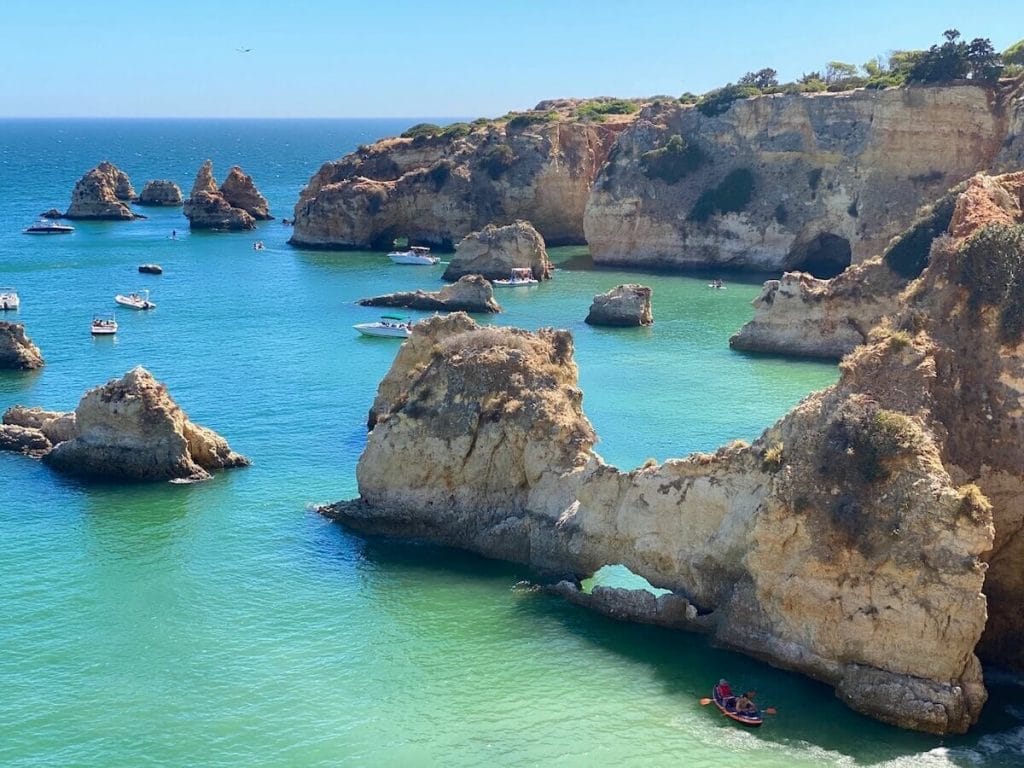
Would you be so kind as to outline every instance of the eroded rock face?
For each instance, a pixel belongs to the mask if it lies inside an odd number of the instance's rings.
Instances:
[[[652,289],[638,284],[622,284],[605,293],[595,295],[585,322],[592,325],[620,327],[631,327],[653,325],[651,306]]]
[[[127,175],[111,163],[104,161],[86,173],[76,184],[72,192],[71,204],[64,216],[69,219],[124,220],[138,218],[126,203],[136,199],[135,192]]]
[[[189,199],[184,202],[183,211],[192,229],[237,230],[247,230],[255,228],[255,218],[247,211],[232,205],[217,187],[212,170],[212,161],[206,160],[198,171]]]
[[[713,265],[770,270],[808,271],[819,277],[832,277],[844,267],[881,253],[889,239],[900,231],[923,200],[933,200],[952,185],[993,165],[1007,137],[1004,110],[992,89],[972,84],[855,91],[835,94],[774,95],[736,101],[721,114],[708,117],[694,107],[652,105],[619,137],[614,154],[599,175],[586,210],[584,228],[595,264],[671,268]],[[672,136],[682,139],[675,153],[668,151]]]
[[[977,655],[1024,669],[1024,627],[1024,516],[1020,501],[1024,496],[1024,350],[1015,293],[1001,298],[972,278],[975,268],[999,269],[1009,255],[974,244],[977,229],[932,251],[930,264],[902,295],[898,311],[844,361],[839,383],[807,398],[751,445],[740,444],[627,472],[606,465],[593,450],[594,436],[581,407],[568,335],[476,327],[463,315],[429,321],[413,332],[382,384],[371,417],[371,432],[358,469],[360,500],[331,506],[325,513],[360,531],[426,538],[543,568],[587,574],[615,562],[686,599],[716,641],[830,683],[849,706],[892,724],[937,733],[965,731],[976,719],[987,696]],[[1015,175],[1000,182],[1004,190],[1024,190]],[[959,220],[985,223],[965,210]],[[967,207],[975,198],[964,194],[957,202]]]
[[[173,207],[183,205],[183,198],[181,190],[175,182],[168,180],[150,180],[145,185],[138,199],[138,205],[144,205]]]
[[[251,177],[243,172],[239,166],[233,166],[229,171],[228,175],[220,188],[221,193],[231,206],[244,210],[257,220],[269,220],[275,218],[270,215],[268,203],[256,187]]]
[[[468,274],[478,274],[488,279],[509,279],[512,269],[530,269],[535,280],[550,279],[552,269],[542,237],[530,223],[525,221],[517,221],[505,226],[489,225],[480,231],[469,234],[458,243],[456,251],[443,275],[443,279],[454,280]]]
[[[28,370],[40,368],[44,363],[40,350],[26,335],[22,324],[0,321],[0,369],[17,370]]]
[[[87,392],[76,409],[72,437],[56,443],[43,457],[44,461],[58,470],[77,475],[136,481],[177,480],[197,480],[210,478],[209,470],[249,465],[248,459],[233,452],[218,434],[192,423],[167,393],[167,389],[142,367],[134,369],[121,378]],[[50,432],[56,437],[58,425],[54,424]],[[46,426],[38,428],[41,434],[46,434]]]
[[[74,436],[75,424],[75,414],[47,411],[37,408],[26,408],[22,406],[13,406],[4,413],[0,427],[0,450],[16,451],[37,458],[49,452],[55,444],[70,439]]]
[[[359,305],[370,306],[399,307],[431,311],[460,311],[474,313],[496,313],[501,311],[500,305],[495,301],[491,284],[480,275],[465,275],[456,282],[433,292],[418,290],[414,292],[400,292],[359,300]]]
[[[561,116],[556,120],[545,119],[552,105],[538,105],[537,120],[525,126],[505,120],[474,127],[465,136],[384,139],[323,167],[314,175],[296,203],[292,244],[310,247],[387,248],[396,237],[409,237],[409,241],[447,248],[491,223],[502,225],[520,219],[529,220],[549,245],[583,243],[583,213],[593,183],[618,134],[634,116],[616,116],[602,124],[581,123]]]

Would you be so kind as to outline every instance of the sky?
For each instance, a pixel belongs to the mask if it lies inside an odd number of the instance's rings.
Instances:
[[[928,48],[953,26],[967,38],[988,37],[999,52],[1024,36],[1024,3],[1017,0],[857,0],[477,0],[291,0],[175,0],[166,3],[113,0],[4,0],[0,18],[0,117],[492,117],[533,106],[542,99],[566,97],[679,95],[687,91],[701,93],[767,66],[777,70],[781,81],[793,80],[834,60],[858,64],[897,49]]]

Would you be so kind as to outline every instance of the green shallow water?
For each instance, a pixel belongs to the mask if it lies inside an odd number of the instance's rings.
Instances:
[[[197,485],[128,486],[70,481],[23,457],[0,453],[0,766],[561,765],[572,766],[749,765],[1017,765],[1022,759],[1024,710],[1019,679],[999,676],[979,733],[964,739],[940,740],[887,728],[847,711],[826,687],[707,645],[702,637],[615,623],[549,597],[513,589],[527,569],[429,546],[361,540],[318,518],[309,505],[355,495],[354,467],[365,440],[365,414],[398,346],[392,341],[360,337],[350,327],[379,313],[353,304],[358,297],[393,290],[436,287],[441,269],[392,266],[382,254],[300,251],[285,245],[290,229],[271,221],[254,234],[188,235],[178,210],[146,210],[149,219],[128,224],[83,224],[69,237],[31,238],[19,234],[41,209],[64,204],[75,178],[105,156],[128,170],[139,189],[146,178],[170,176],[187,189],[200,160],[213,156],[219,176],[239,161],[268,196],[275,214],[287,216],[300,188],[321,161],[404,126],[393,121],[140,123],[90,122],[2,123],[0,283],[19,289],[24,308],[15,316],[44,351],[48,367],[36,374],[0,374],[0,409],[16,402],[70,410],[85,390],[144,363],[194,419],[222,433],[255,464]],[[748,317],[758,280],[710,291],[706,279],[576,269],[580,249],[555,249],[559,269],[550,284],[498,292],[507,313],[482,321],[573,330],[586,411],[602,439],[597,450],[622,468],[753,437],[807,393],[835,381],[835,366],[731,353],[726,338]],[[627,280],[653,285],[656,325],[651,329],[596,330],[581,323],[593,294]],[[721,674],[758,691],[780,714],[759,731],[739,730],[697,703]],[[113,308],[112,294],[148,287],[159,308],[146,315]],[[95,312],[116,312],[122,327],[116,339],[90,339],[88,321]],[[163,263],[161,277],[136,274],[137,264]]]

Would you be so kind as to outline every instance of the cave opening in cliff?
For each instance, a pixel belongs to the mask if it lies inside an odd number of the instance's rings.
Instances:
[[[809,273],[818,278],[832,278],[844,271],[851,263],[852,249],[848,239],[831,233],[820,233],[809,241],[796,246],[791,250],[786,266],[787,271],[800,271]]]

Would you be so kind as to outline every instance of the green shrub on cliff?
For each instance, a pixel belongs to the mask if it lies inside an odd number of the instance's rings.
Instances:
[[[674,184],[701,166],[706,160],[706,155],[695,144],[689,144],[678,134],[674,134],[669,139],[665,146],[643,153],[640,157],[640,163],[644,173],[649,179],[659,179],[669,184]]]
[[[995,306],[999,308],[1001,338],[1008,343],[1017,343],[1024,335],[1024,225],[990,224],[977,231],[962,245],[958,254],[958,282],[968,288],[968,304],[972,310],[979,311],[982,306]]]
[[[1004,64],[1011,65],[1024,66],[1024,38],[1007,48],[1001,55]]]
[[[716,187],[707,190],[698,198],[690,213],[690,220],[698,222],[705,222],[717,213],[739,212],[745,209],[751,199],[754,185],[754,176],[751,170],[746,168],[732,170]]]
[[[576,112],[577,119],[588,121],[599,122],[603,121],[606,115],[613,114],[631,114],[639,111],[639,105],[634,102],[621,99],[614,99],[606,101],[587,101],[578,106]]]
[[[725,113],[735,101],[760,95],[762,91],[753,85],[734,84],[730,83],[723,87],[709,92],[703,95],[696,105],[697,109],[707,116],[716,116]]]
[[[883,259],[889,268],[904,278],[912,279],[920,275],[929,262],[930,249],[934,239],[945,233],[951,220],[960,188],[954,188],[933,205],[924,215],[898,237],[896,241],[883,255]]]
[[[419,123],[411,127],[401,134],[401,138],[415,139],[420,137],[431,138],[440,134],[442,130],[439,125],[428,123]]]
[[[880,408],[874,401],[850,401],[844,406],[840,415],[830,426],[826,436],[827,460],[821,469],[828,478],[855,487],[865,482],[872,483],[888,478],[888,462],[898,456],[923,447],[924,438],[920,428],[911,418],[902,413]]]
[[[469,124],[462,122],[456,122],[445,127],[440,134],[442,138],[451,139],[461,138],[470,134],[473,129]]]
[[[913,82],[944,82],[969,78],[978,81],[994,82],[998,78],[1002,68],[1002,61],[999,54],[995,52],[990,40],[986,38],[976,38],[968,43],[960,39],[960,32],[954,28],[944,32],[945,42],[940,45],[934,45],[919,55],[910,70],[908,79]]]
[[[534,125],[555,122],[559,121],[559,116],[557,112],[553,110],[546,112],[532,112],[510,113],[508,114],[507,130],[520,130]]]
[[[485,152],[482,157],[481,164],[491,178],[495,180],[499,179],[508,169],[513,163],[515,159],[514,153],[511,147],[505,144],[499,144],[492,147]]]

